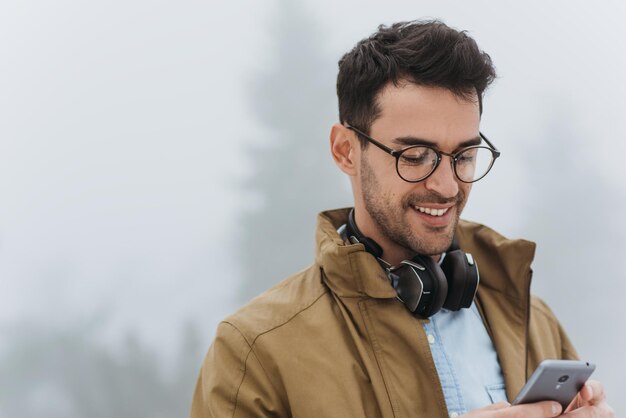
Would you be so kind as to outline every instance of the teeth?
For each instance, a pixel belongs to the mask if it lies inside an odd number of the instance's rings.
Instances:
[[[414,208],[420,212],[428,214],[432,216],[441,216],[445,214],[449,209],[449,208],[440,209],[436,209],[423,207],[415,206]]]

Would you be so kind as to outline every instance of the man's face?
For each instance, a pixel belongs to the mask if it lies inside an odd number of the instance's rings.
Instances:
[[[395,158],[369,143],[360,155],[360,168],[355,185],[361,193],[356,192],[357,222],[364,234],[374,239],[383,246],[385,259],[394,264],[417,253],[429,255],[438,255],[445,251],[451,243],[457,223],[472,186],[456,178],[449,157],[445,156],[433,174],[425,180],[417,183],[408,183],[398,176],[395,166]],[[389,85],[377,96],[382,115],[371,125],[370,135],[392,149],[399,149],[425,141],[441,151],[453,153],[464,147],[464,143],[478,138],[480,117],[478,103],[462,99],[445,89],[419,86],[409,83],[405,83],[398,86]]]

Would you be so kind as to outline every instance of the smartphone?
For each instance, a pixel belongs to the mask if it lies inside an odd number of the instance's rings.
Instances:
[[[533,373],[530,378],[512,403],[513,405],[520,404],[551,400],[559,402],[565,410],[569,405],[588,379],[595,369],[595,365],[588,362],[569,360],[543,360]]]

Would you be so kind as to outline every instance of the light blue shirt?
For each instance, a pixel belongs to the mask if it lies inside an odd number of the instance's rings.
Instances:
[[[441,310],[431,317],[429,322],[423,324],[441,384],[450,417],[455,417],[484,406],[501,401],[506,400],[505,385],[497,354],[475,304],[472,304],[470,308],[457,311]]]

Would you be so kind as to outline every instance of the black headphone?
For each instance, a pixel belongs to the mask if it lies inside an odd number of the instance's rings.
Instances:
[[[409,260],[405,260],[396,266],[391,266],[382,259],[383,249],[372,239],[364,236],[358,228],[354,219],[354,208],[349,213],[348,221],[343,232],[348,240],[353,244],[360,243],[364,245],[366,251],[375,256],[383,266],[391,283],[397,292],[397,297],[416,317],[427,318],[433,315],[443,307],[454,311],[470,307],[476,294],[479,282],[479,272],[475,261],[471,255],[460,250],[457,242],[454,239],[451,246],[447,251],[441,264],[436,263],[430,256],[418,255]]]

